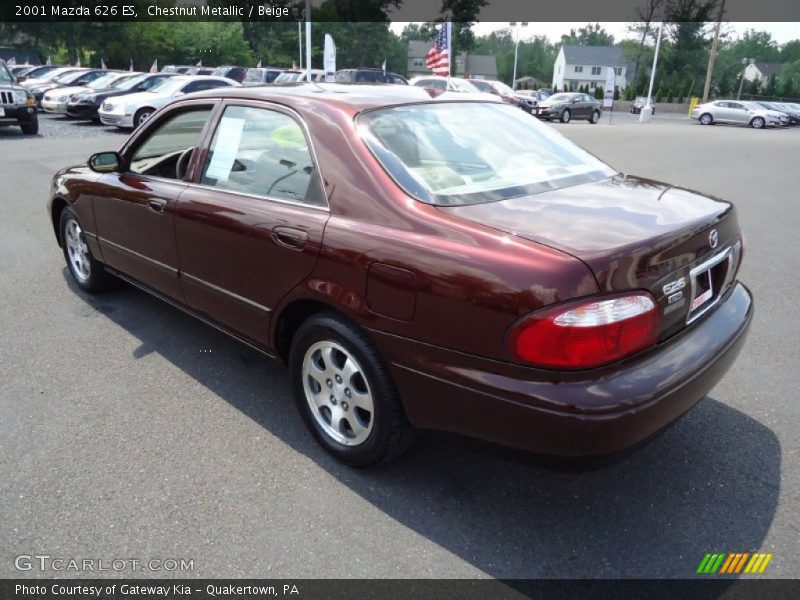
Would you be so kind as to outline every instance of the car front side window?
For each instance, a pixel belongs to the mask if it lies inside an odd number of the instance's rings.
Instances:
[[[188,155],[198,142],[201,133],[211,113],[211,107],[205,106],[191,109],[177,110],[156,126],[154,130],[147,138],[134,152],[130,162],[130,171],[135,173],[151,175],[173,179],[179,179],[179,163],[185,164]]]
[[[245,106],[228,106],[222,116],[213,137],[200,183],[223,190],[321,206],[325,205],[315,172],[315,167],[307,140],[299,124],[286,114],[274,110]]]

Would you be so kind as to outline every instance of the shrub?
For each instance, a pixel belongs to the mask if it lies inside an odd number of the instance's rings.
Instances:
[[[657,103],[661,103],[662,101],[662,93],[660,89],[661,88],[659,88],[656,93],[655,98],[655,102]]]
[[[619,86],[615,86],[614,90],[614,94],[613,96],[614,100],[619,100],[620,98],[620,91]]]
[[[672,91],[671,89],[667,91],[666,98],[666,102],[669,103],[673,103],[673,98]]]

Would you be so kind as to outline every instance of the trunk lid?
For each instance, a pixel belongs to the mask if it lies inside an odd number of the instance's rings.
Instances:
[[[661,308],[662,320],[661,339],[668,337],[706,312],[727,292],[734,279],[741,255],[740,232],[734,208],[730,203],[681,188],[642,178],[620,175],[612,178],[539,194],[474,205],[439,207],[442,211],[456,217],[479,223],[565,252],[583,261],[593,272],[603,293],[643,289],[651,292]],[[694,299],[705,296],[705,301]]]

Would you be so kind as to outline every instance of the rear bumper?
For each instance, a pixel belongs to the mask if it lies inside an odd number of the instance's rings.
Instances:
[[[374,332],[375,339],[390,368],[410,421],[417,427],[449,431],[524,450],[550,455],[571,457],[608,455],[621,451],[651,437],[679,418],[710,391],[733,364],[744,342],[753,314],[752,296],[741,283],[737,283],[728,296],[713,312],[667,341],[619,364],[594,370],[569,373],[539,370],[465,355]]]

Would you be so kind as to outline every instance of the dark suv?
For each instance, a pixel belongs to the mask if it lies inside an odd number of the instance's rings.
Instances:
[[[360,68],[356,69],[344,69],[336,72],[335,81],[338,83],[382,83],[408,85],[408,81],[403,77],[397,74],[390,72],[385,72],[380,69],[370,68]]]
[[[14,122],[20,126],[24,134],[33,135],[39,133],[38,116],[33,96],[23,87],[17,84],[15,79],[11,74],[4,61],[0,59],[0,124]]]

